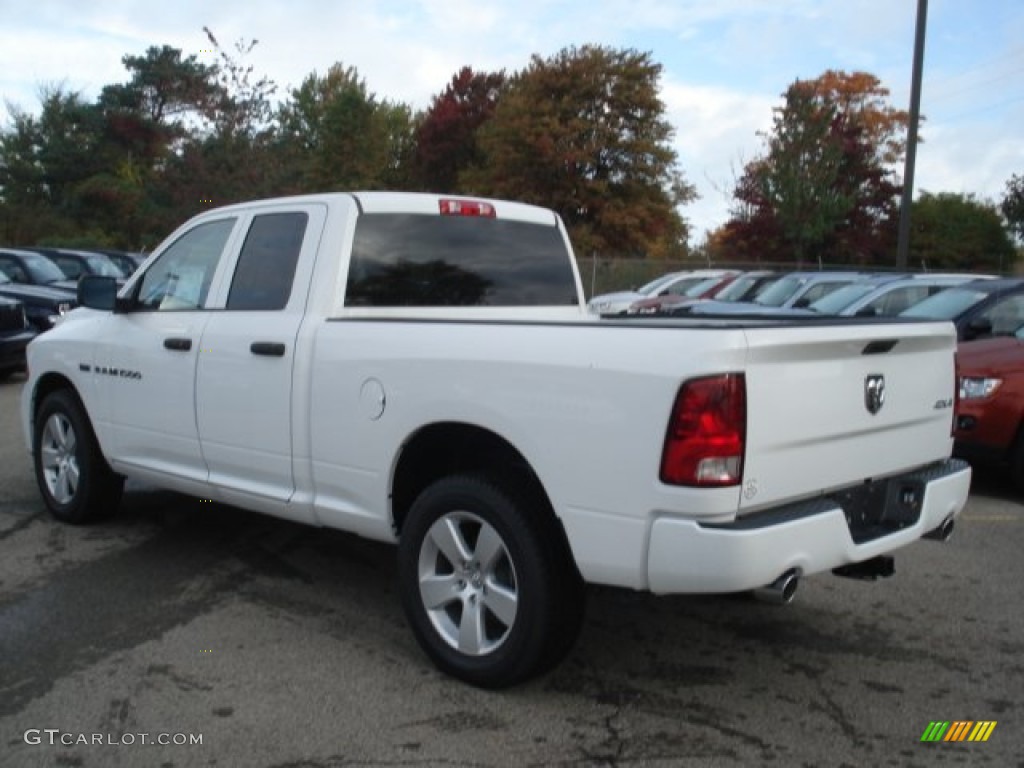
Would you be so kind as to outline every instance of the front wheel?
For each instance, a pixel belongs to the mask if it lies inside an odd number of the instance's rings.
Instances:
[[[477,476],[455,476],[436,481],[417,498],[404,525],[399,546],[399,580],[403,606],[419,644],[440,670],[474,685],[491,688],[513,685],[550,665],[554,654],[560,656],[572,645],[564,636],[565,631],[578,631],[578,623],[570,628],[562,617],[578,613],[578,606],[565,604],[570,592],[563,587],[568,569],[539,510],[531,510],[527,501],[488,480]]]
[[[44,398],[35,416],[33,449],[35,476],[45,504],[57,519],[73,524],[83,523],[112,514],[119,504],[124,479],[112,472],[102,456],[84,408],[72,391],[60,390],[51,393]]]

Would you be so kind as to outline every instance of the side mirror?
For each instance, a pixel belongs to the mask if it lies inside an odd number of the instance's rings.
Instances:
[[[800,309],[806,308],[810,306],[811,302],[808,298],[804,297],[794,302],[793,307]]]
[[[878,314],[876,309],[872,307],[864,307],[860,309],[855,313],[855,317],[874,317]]]
[[[116,308],[116,303],[118,287],[115,278],[95,275],[82,275],[77,285],[77,299],[78,305],[97,310],[112,311]]]

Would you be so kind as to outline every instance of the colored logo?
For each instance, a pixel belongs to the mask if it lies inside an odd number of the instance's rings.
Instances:
[[[921,742],[961,742],[965,741],[976,742],[988,741],[997,723],[996,721],[931,721],[921,737]]]

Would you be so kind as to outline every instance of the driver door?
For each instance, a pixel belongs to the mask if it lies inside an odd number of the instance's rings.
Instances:
[[[202,220],[171,243],[133,286],[131,308],[108,316],[109,325],[101,337],[115,340],[98,348],[95,363],[113,445],[114,463],[203,483],[208,479],[208,469],[200,448],[195,409],[195,379],[200,341],[209,316],[207,297],[223,269],[223,263],[238,222],[235,216]]]

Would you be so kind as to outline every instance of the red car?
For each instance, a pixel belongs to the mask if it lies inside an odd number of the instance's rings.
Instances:
[[[959,344],[957,355],[960,400],[956,419],[955,440],[955,454],[973,463],[998,465],[1009,469],[1017,486],[1024,490],[1024,384],[1024,340],[1013,336],[1001,336]]]
[[[656,296],[636,301],[628,309],[628,314],[651,314],[670,311],[693,301],[712,298],[743,273],[732,270],[722,270],[717,274],[711,273],[703,280],[678,291],[667,291]]]

